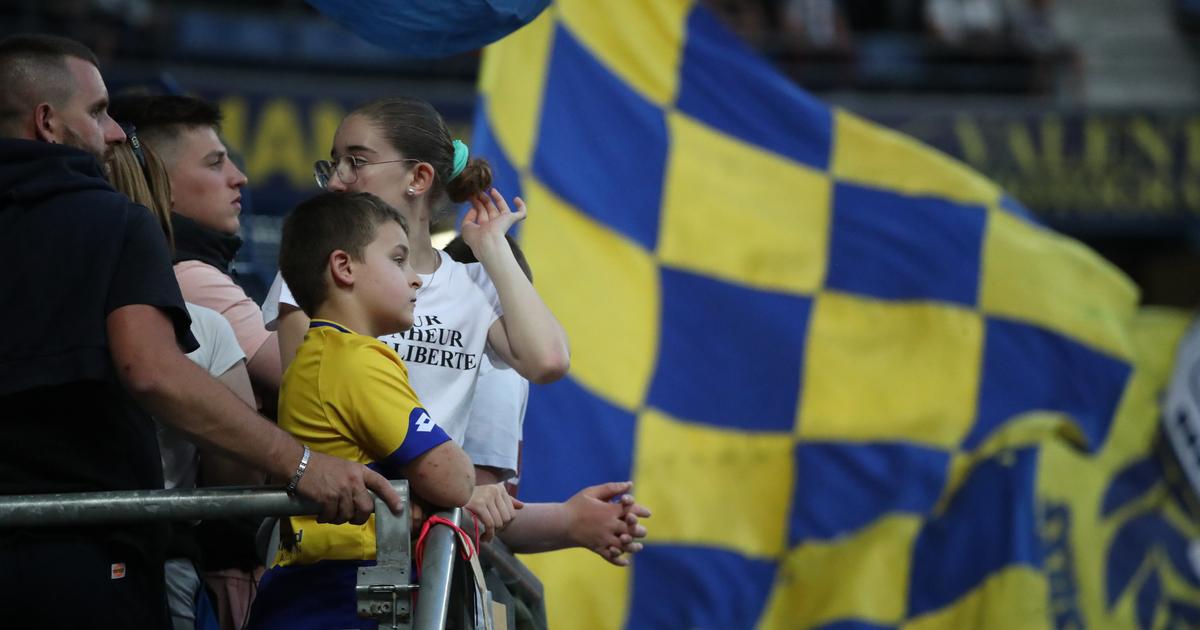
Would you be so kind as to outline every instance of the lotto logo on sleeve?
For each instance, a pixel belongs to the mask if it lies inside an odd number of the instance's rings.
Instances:
[[[413,409],[410,415],[410,424],[417,432],[431,432],[436,425],[426,410],[418,407]]]
[[[110,580],[116,580],[126,578],[126,564],[119,562],[111,564],[110,571]]]

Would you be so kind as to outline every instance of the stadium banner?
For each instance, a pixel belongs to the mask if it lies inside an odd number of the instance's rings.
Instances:
[[[880,113],[872,118],[939,148],[987,175],[1049,224],[1075,232],[1113,235],[1146,234],[1171,234],[1200,221],[1200,111],[1116,111],[1010,112],[969,110],[949,113]]]

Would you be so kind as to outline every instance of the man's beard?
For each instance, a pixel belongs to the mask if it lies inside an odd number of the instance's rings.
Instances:
[[[114,147],[106,144],[98,153],[96,147],[89,146],[80,135],[75,133],[68,125],[64,129],[64,144],[87,152],[93,155],[100,163],[106,174],[110,171],[110,162],[113,156]]]

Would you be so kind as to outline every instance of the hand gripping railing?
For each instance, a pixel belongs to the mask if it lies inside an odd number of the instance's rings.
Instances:
[[[192,520],[239,517],[298,516],[318,514],[320,508],[316,502],[288,495],[282,488],[255,487],[251,488],[220,488],[0,496],[0,528],[17,528]],[[390,482],[402,499],[403,510],[394,516],[381,499],[375,497],[377,565],[360,568],[356,587],[359,615],[380,621],[380,627],[396,630],[441,630],[446,623],[457,541],[453,531],[445,527],[434,528],[428,535],[419,585],[410,584],[409,572],[411,564],[410,539],[411,520],[407,481],[400,480]],[[461,509],[456,509],[439,514],[457,525],[460,521]],[[418,589],[422,596],[414,618],[412,613],[411,592]]]

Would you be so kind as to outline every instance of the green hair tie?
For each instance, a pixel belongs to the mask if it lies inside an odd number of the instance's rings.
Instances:
[[[451,179],[457,178],[462,172],[466,166],[469,158],[470,152],[468,146],[460,140],[456,139],[452,143],[454,151],[454,161]]]

